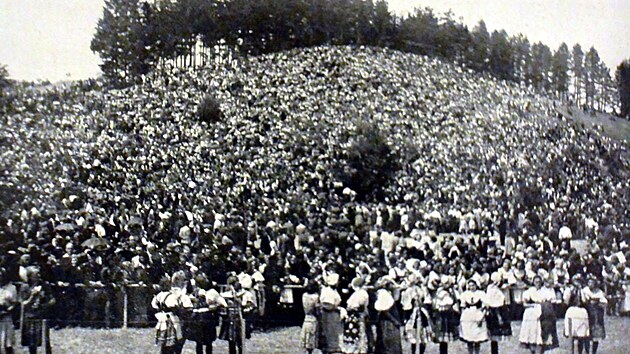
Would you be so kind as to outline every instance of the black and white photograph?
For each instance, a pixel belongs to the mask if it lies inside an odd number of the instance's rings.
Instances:
[[[36,353],[103,354],[255,354],[625,354],[630,346],[630,0],[0,0],[0,354]]]

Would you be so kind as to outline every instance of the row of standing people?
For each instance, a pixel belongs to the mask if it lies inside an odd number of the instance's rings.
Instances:
[[[343,307],[341,296],[335,287],[336,283],[325,279],[320,286],[315,282],[310,282],[302,299],[305,315],[301,333],[301,345],[309,354],[317,348],[324,353],[401,353],[404,345],[410,346],[411,353],[422,354],[430,343],[437,343],[440,353],[448,353],[449,343],[462,340],[465,344],[469,353],[480,353],[482,343],[489,341],[491,353],[499,353],[499,343],[513,336],[511,322],[511,308],[502,288],[499,274],[494,273],[485,289],[478,279],[467,279],[465,291],[456,294],[448,282],[441,283],[437,289],[431,291],[420,281],[413,281],[402,286],[388,276],[381,277],[375,284],[376,292],[369,292],[364,279],[357,277],[351,283],[351,294]],[[556,325],[556,306],[563,300],[567,307],[563,334],[577,341],[579,353],[587,352],[597,353],[600,339],[605,338],[604,317],[606,298],[597,278],[591,277],[586,285],[580,276],[574,277],[572,284],[564,290],[563,299],[559,299],[554,288],[544,281],[542,275],[533,277],[529,288],[523,293],[522,298],[525,309],[518,339],[522,347],[532,353],[541,353],[559,346]]]
[[[245,339],[251,337],[253,319],[258,303],[254,292],[242,286],[243,281],[233,276],[228,279],[227,289],[221,292],[207,284],[196,284],[192,293],[187,292],[189,281],[184,272],[180,271],[174,273],[170,281],[170,287],[160,292],[153,297],[151,305],[156,311],[155,318],[157,319],[155,340],[162,354],[180,354],[187,339],[196,343],[196,353],[201,354],[204,350],[208,354],[213,353],[213,342],[217,339],[227,340],[230,354],[242,353],[245,343]],[[217,328],[220,324],[220,329],[218,334]]]

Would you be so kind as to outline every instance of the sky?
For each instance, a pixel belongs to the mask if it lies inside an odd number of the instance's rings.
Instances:
[[[564,40],[571,48],[574,43],[580,43],[586,52],[592,45],[597,49],[602,59],[613,72],[618,64],[625,58],[630,58],[630,0],[409,0],[389,0],[390,8],[400,15],[417,7],[431,6],[438,14],[450,10],[472,29],[480,19],[484,20],[489,30],[504,29],[511,35],[523,33],[533,42],[541,41],[555,50]],[[46,79],[54,82],[62,80],[81,79],[99,76],[99,57],[90,51],[89,46],[98,20],[102,14],[103,0],[0,0],[0,64],[6,65],[11,78],[22,80]]]

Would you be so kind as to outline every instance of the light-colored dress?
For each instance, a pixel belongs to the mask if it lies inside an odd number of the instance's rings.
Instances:
[[[4,348],[11,348],[15,346],[15,332],[11,315],[11,309],[17,304],[18,296],[16,287],[12,284],[8,284],[0,288],[0,352],[4,351]]]
[[[460,339],[466,342],[473,343],[480,343],[489,340],[485,317],[485,310],[484,312],[482,301],[485,295],[482,291],[478,290],[474,291],[466,290],[460,296],[460,303],[462,311],[460,319]]]
[[[590,337],[590,331],[588,313],[585,306],[587,301],[587,299],[583,290],[579,288],[570,287],[565,290],[564,297],[565,303],[569,306],[565,314],[564,327],[564,333],[565,337],[580,338],[585,339]]]
[[[531,348],[541,347],[546,348],[550,348],[556,345],[550,336],[545,335],[543,340],[543,328],[542,324],[543,318],[543,307],[555,299],[555,293],[548,291],[544,288],[538,289],[531,287],[523,293],[523,302],[530,305],[524,312],[519,338],[519,342],[526,347]]]
[[[318,332],[317,305],[319,301],[319,294],[312,294],[306,293],[302,295],[302,300],[305,316],[304,321],[302,326],[300,340],[302,348],[309,350],[317,349],[318,343]]]

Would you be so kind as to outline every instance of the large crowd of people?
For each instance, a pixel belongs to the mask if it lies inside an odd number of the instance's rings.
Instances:
[[[46,89],[20,88],[11,113],[2,118],[0,164],[5,173],[0,177],[3,211],[0,219],[2,263],[10,280],[28,282],[27,271],[35,266],[59,296],[73,296],[78,302],[50,304],[59,324],[107,323],[116,311],[100,311],[93,306],[116,306],[115,286],[146,283],[154,293],[179,270],[190,280],[206,278],[208,283],[227,284],[231,274],[251,277],[259,314],[263,319],[282,318],[303,301],[291,287],[308,285],[307,279],[320,279],[320,289],[311,293],[304,308],[312,327],[319,327],[332,337],[361,327],[364,310],[389,323],[367,337],[391,331],[414,318],[407,332],[418,351],[428,338],[444,343],[456,337],[473,338],[470,349],[477,352],[482,330],[457,325],[484,316],[488,323],[505,319],[495,311],[475,311],[492,307],[479,292],[491,293],[492,278],[501,277],[499,287],[509,286],[511,306],[545,303],[539,291],[528,289],[538,275],[545,286],[562,293],[575,273],[599,279],[611,314],[625,309],[630,278],[628,156],[627,147],[595,130],[584,129],[554,110],[554,102],[534,94],[533,89],[490,79],[438,60],[384,49],[341,47],[318,47],[222,62],[200,72],[174,70],[156,73],[127,89],[111,90],[93,82]],[[376,121],[391,147],[402,155],[412,146],[415,152],[386,188],[383,202],[362,201],[332,173],[344,165],[342,154],[352,140],[355,126],[366,119]],[[351,290],[365,286],[379,288],[370,296],[391,292],[400,313],[384,314]],[[208,91],[221,103],[224,120],[211,124],[196,121],[197,104]],[[526,318],[546,312],[542,306],[527,306]],[[131,301],[147,309],[153,293]],[[424,300],[405,298],[415,285]],[[588,246],[577,249],[571,239],[579,239]],[[387,345],[369,337],[369,347]],[[342,298],[351,302],[339,313]],[[383,294],[380,308],[391,301]],[[333,286],[330,274],[338,274]]]

